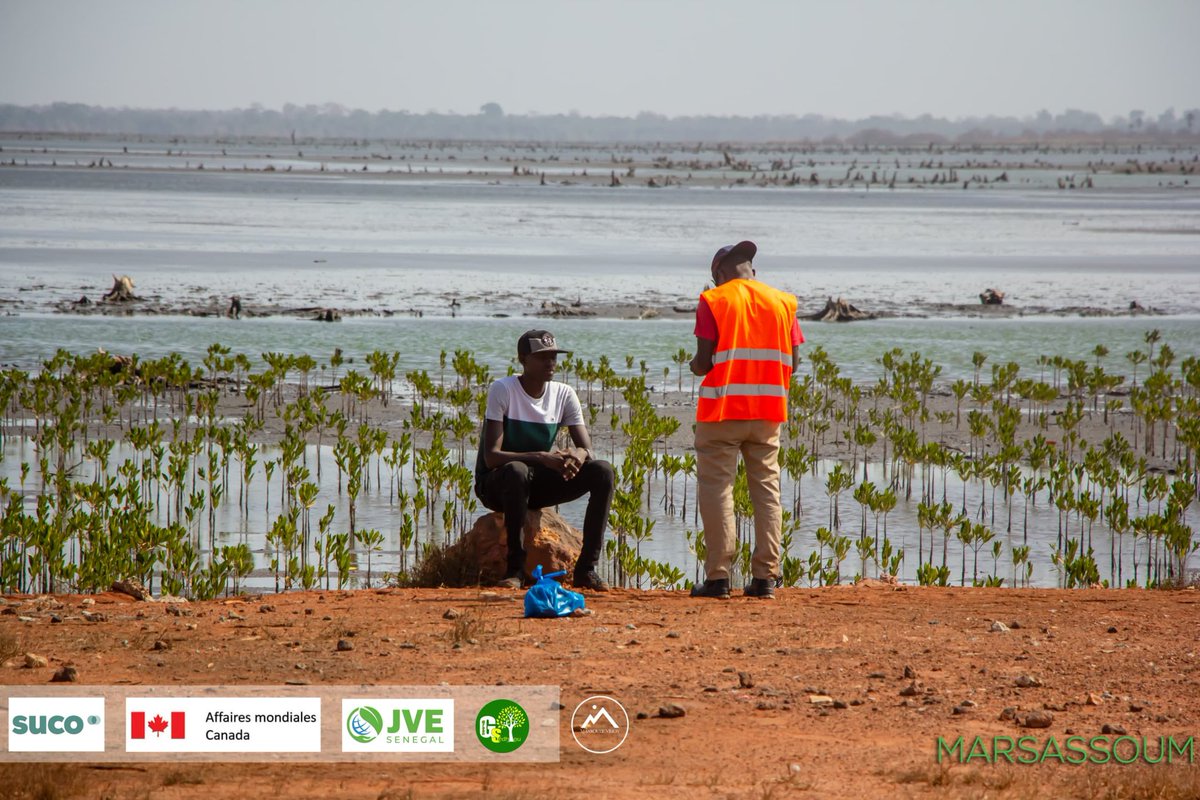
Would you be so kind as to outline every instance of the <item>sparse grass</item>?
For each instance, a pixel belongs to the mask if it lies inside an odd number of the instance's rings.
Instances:
[[[1154,765],[1131,765],[1081,770],[1076,778],[1067,782],[1067,789],[1061,796],[1084,798],[1091,800],[1193,800],[1200,796],[1200,772],[1191,764],[1164,764]]]
[[[465,547],[457,546],[439,546],[430,548],[416,569],[409,577],[408,586],[420,588],[458,587],[478,586],[480,582],[479,565]]]
[[[10,800],[60,800],[80,796],[84,787],[80,768],[60,763],[24,763],[0,765],[0,796]]]
[[[929,765],[915,765],[901,771],[893,773],[895,782],[903,784],[926,784],[933,787],[943,787],[951,785],[953,779],[949,765],[927,764]]]
[[[376,800],[414,800],[415,795],[411,786],[402,789],[398,787],[389,787],[380,792]]]
[[[204,783],[204,778],[200,775],[194,772],[189,772],[181,770],[172,770],[163,777],[163,786],[190,785],[199,785]]]
[[[0,631],[0,666],[3,666],[8,660],[21,654],[23,650],[20,642],[14,634],[8,631]]]
[[[448,633],[448,637],[451,643],[458,645],[478,644],[486,638],[492,638],[495,632],[494,627],[489,625],[484,619],[471,613],[464,613],[453,620],[453,624]]]

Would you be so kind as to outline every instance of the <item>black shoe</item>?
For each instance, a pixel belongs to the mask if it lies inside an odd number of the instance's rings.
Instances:
[[[523,579],[521,571],[511,572],[497,583],[497,588],[518,590],[522,588],[523,584]]]
[[[774,579],[769,579],[753,578],[750,583],[744,589],[745,596],[766,599],[775,599],[775,583]]]
[[[730,599],[729,579],[716,579],[714,580],[706,580],[703,584],[693,587],[691,591],[691,597],[706,597],[720,599]]]
[[[610,586],[602,579],[596,570],[592,569],[587,571],[574,573],[573,580],[573,585],[575,589],[584,589],[597,592],[606,592],[610,590]]]

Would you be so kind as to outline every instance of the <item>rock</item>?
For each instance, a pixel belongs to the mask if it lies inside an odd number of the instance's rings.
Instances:
[[[1126,729],[1122,726],[1105,723],[1102,727],[1101,734],[1123,736],[1127,734]]]
[[[442,615],[443,619],[452,620],[458,619],[461,615],[461,612],[454,608],[448,608]]]
[[[81,612],[84,619],[89,622],[99,623],[107,621],[106,615],[100,612],[90,612],[85,610]]]
[[[776,702],[770,701],[764,701],[757,702],[756,710],[775,710],[778,706]]]
[[[166,606],[166,612],[171,615],[176,617],[191,616],[193,613],[191,609],[187,609],[175,604],[171,604]]]
[[[49,682],[78,682],[78,672],[76,667],[72,665],[65,665],[57,670],[51,678]]]
[[[152,651],[162,651],[170,649],[170,644],[164,640],[160,639],[154,642],[152,646]]]
[[[979,296],[981,304],[988,305],[1002,305],[1005,296],[1005,292],[991,288],[986,288]]]
[[[259,613],[268,613],[276,611],[276,607],[272,604],[261,604],[259,607]]]
[[[1107,629],[1107,633],[1112,634],[1114,634],[1118,632],[1118,630],[1116,626],[1109,626]]]
[[[952,715],[964,715],[970,713],[970,708],[966,706],[960,705],[956,705],[952,710]]]
[[[1013,620],[1008,623],[1010,629],[1015,630],[1019,629],[1022,627],[1018,620]]]
[[[1004,721],[1011,721],[1016,719],[1016,715],[1017,709],[1014,707],[1005,707],[999,716],[999,720]]]
[[[820,706],[834,705],[834,700],[831,696],[820,694],[809,695],[808,701],[811,705]]]
[[[111,591],[127,595],[139,601],[145,601],[152,598],[151,594],[144,585],[137,581],[133,580],[119,580],[113,582],[110,588]]]
[[[848,704],[844,701],[839,699],[834,699],[832,706],[833,708],[839,710],[843,710],[848,708]]]
[[[886,674],[879,671],[868,673],[867,678],[870,679],[886,679]]]
[[[544,573],[572,570],[582,548],[582,534],[571,526],[551,508],[527,512],[523,533],[526,551],[525,570],[529,574],[540,563]],[[502,513],[494,512],[480,517],[466,534],[448,549],[447,558],[460,558],[468,565],[467,572],[477,576],[480,583],[490,583],[500,580],[505,574],[507,563],[507,544]]]
[[[739,687],[746,689],[754,687],[754,681],[750,673],[742,671],[738,672]]]
[[[1015,679],[1015,685],[1019,688],[1033,688],[1042,687],[1043,685],[1041,680],[1032,676],[1022,674]]]
[[[1009,632],[1010,628],[1002,622],[998,621],[994,621],[991,623],[990,630],[991,632],[995,632],[1002,633]]]
[[[668,703],[658,709],[657,717],[667,719],[676,718],[680,718],[686,715],[686,709],[677,703]]]
[[[909,680],[913,680],[917,678],[917,672],[910,666],[905,664],[903,671],[903,678]]]
[[[1028,713],[1022,721],[1022,727],[1031,728],[1048,728],[1052,725],[1054,718],[1053,713],[1047,710],[1036,710]]]
[[[921,689],[918,682],[914,681],[906,687],[900,690],[899,696],[904,697],[914,697],[921,693]]]
[[[1142,701],[1131,701],[1129,707],[1129,711],[1134,713],[1138,713],[1144,710],[1149,703]]]
[[[1085,703],[1086,705],[1095,706],[1101,705],[1104,701],[1098,695],[1092,692],[1088,692],[1086,698]]]
[[[354,644],[346,639],[339,639],[336,646],[336,650],[339,652],[346,652],[354,650]]]
[[[40,655],[30,653],[26,653],[24,657],[24,668],[30,669],[43,668],[48,667],[48,659]]]

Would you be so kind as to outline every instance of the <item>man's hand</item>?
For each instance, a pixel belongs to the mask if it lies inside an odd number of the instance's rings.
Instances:
[[[571,447],[547,453],[546,466],[553,468],[562,475],[565,480],[572,480],[578,473],[587,459],[587,452],[585,448]]]

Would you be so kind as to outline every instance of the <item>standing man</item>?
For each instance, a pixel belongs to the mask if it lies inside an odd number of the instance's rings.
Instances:
[[[756,280],[752,262],[757,250],[755,243],[745,241],[719,249],[710,263],[714,288],[701,294],[696,313],[697,352],[690,365],[694,374],[704,376],[699,395],[695,440],[699,509],[704,525],[706,581],[692,590],[692,597],[730,598],[730,575],[736,546],[733,489],[739,452],[744,460],[754,512],[755,542],[752,558],[752,580],[745,588],[746,596],[772,599],[780,569],[782,514],[780,500],[779,440],[781,424],[787,420],[786,402],[791,376],[799,364],[799,344],[804,342],[796,316],[797,298]]]
[[[499,585],[519,590],[523,580],[525,557],[522,533],[527,510],[545,508],[589,495],[583,526],[583,546],[573,574],[574,587],[604,592],[609,588],[597,572],[614,486],[614,470],[609,462],[595,459],[578,398],[571,386],[553,380],[559,353],[571,353],[558,347],[554,336],[546,330],[529,330],[518,339],[517,352],[523,373],[496,380],[489,389],[483,430],[475,471],[475,493],[486,508],[504,513],[508,551],[506,575]],[[574,446],[552,451],[559,428],[566,425]]]

